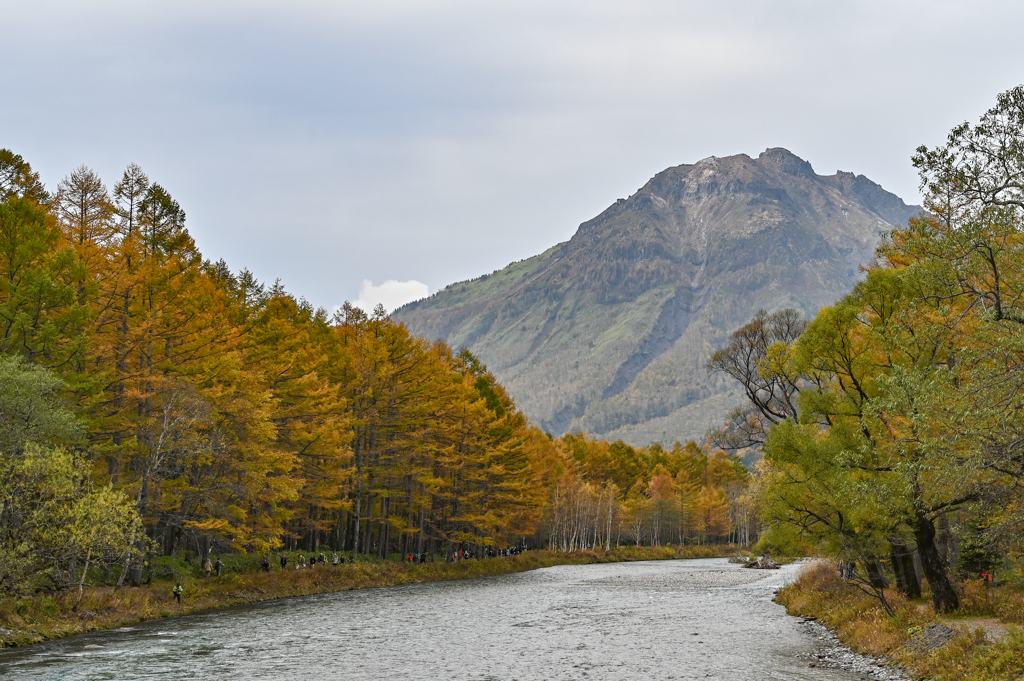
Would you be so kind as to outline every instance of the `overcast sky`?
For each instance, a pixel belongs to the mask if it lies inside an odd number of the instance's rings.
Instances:
[[[840,169],[864,174],[911,203],[920,201],[909,157],[919,144],[940,144],[952,126],[993,106],[996,94],[1024,81],[1024,3],[1005,1],[625,1],[579,0],[441,1],[375,0],[200,2],[0,1],[0,145],[25,156],[51,188],[79,163],[94,167],[111,186],[132,161],[167,188],[188,213],[188,226],[205,256],[250,269],[267,282],[280,277],[290,291],[328,309],[348,299],[391,305],[526,258],[572,236],[577,226],[671,165],[784,145],[826,175]]]

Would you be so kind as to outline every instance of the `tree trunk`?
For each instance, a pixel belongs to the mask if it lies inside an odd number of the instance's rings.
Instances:
[[[605,546],[606,551],[610,550],[610,545],[612,528],[614,505],[613,506],[614,496],[611,490],[609,490],[609,501],[607,523],[607,528]]]
[[[923,571],[931,589],[934,608],[937,613],[956,611],[959,607],[959,596],[949,578],[947,568],[935,544],[936,531],[933,521],[919,511],[913,520],[913,528]]]
[[[367,557],[371,555],[374,524],[373,520],[374,516],[375,504],[374,496],[372,491],[367,491],[367,516],[365,534],[363,538],[364,548],[364,553]]]
[[[869,582],[873,588],[880,591],[889,586],[888,581],[885,579],[882,567],[878,560],[874,558],[865,559],[865,569]]]
[[[424,524],[425,514],[422,507],[419,512],[419,527],[416,553],[418,554],[423,552],[424,536]]]
[[[117,588],[123,587],[125,579],[127,575],[132,559],[133,554],[130,549],[126,556],[124,564],[119,577],[116,583]]]
[[[137,542],[136,546],[138,557],[129,569],[132,586],[137,587],[142,586],[142,574],[143,568],[141,558],[145,551],[146,541],[146,536],[144,532]]]
[[[912,548],[901,541],[890,540],[890,557],[895,575],[897,591],[910,599],[921,598],[921,586],[915,568]]]
[[[334,531],[334,551],[345,551],[345,529],[348,525],[348,514],[343,510],[338,511],[338,523]]]
[[[390,539],[390,497],[382,497],[381,502],[381,519],[379,533],[379,538],[378,557],[382,560],[387,558]]]
[[[360,549],[360,528],[362,509],[362,477],[361,454],[361,437],[358,428],[355,437],[354,455],[356,470],[356,501],[354,517],[354,529],[352,534],[353,540],[353,557],[358,556]]]
[[[91,549],[88,549],[87,555],[78,588],[78,592],[76,600],[72,610],[73,612],[77,612],[78,609],[83,596],[84,586],[84,581],[86,577],[90,562],[91,556]]]
[[[951,534],[948,519],[946,515],[942,514],[934,521],[935,529],[935,545],[939,555],[945,564],[948,566],[952,564],[950,557],[950,544]]]

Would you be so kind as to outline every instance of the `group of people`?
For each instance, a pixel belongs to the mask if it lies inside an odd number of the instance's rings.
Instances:
[[[325,565],[327,561],[325,554],[322,552],[317,556],[310,556],[308,563],[305,555],[299,554],[295,569],[313,568]],[[345,558],[334,552],[331,561],[332,565],[335,566],[345,563]],[[284,569],[287,567],[288,559],[286,555],[282,555],[280,560],[281,568]]]
[[[216,563],[212,563],[208,555],[203,566],[206,578],[209,579],[213,571],[216,570],[216,574],[218,578],[222,576],[224,565],[218,556]]]
[[[526,547],[520,547],[511,547],[501,550],[488,549],[491,553],[491,557],[500,556],[508,556],[519,555],[526,551]]]
[[[470,558],[488,558],[512,556],[520,554],[527,549],[523,547],[509,547],[505,549],[495,549],[491,547],[486,547],[481,550],[480,556],[468,550],[459,550],[453,551],[446,556],[446,562],[456,562]],[[424,555],[424,560],[418,562],[425,562],[425,554],[410,554],[409,559],[411,563],[413,555]]]
[[[327,560],[325,555],[322,551],[318,557],[310,556],[307,565],[307,560],[303,553],[299,555],[296,565],[296,569],[314,568],[318,565],[325,565]],[[208,555],[203,564],[203,568],[206,578],[210,578],[215,570],[217,577],[221,577],[224,569],[224,564],[219,557],[213,563]],[[270,572],[270,562],[268,556],[264,554],[260,567],[263,572]],[[345,563],[345,558],[335,552],[331,561],[334,566]],[[285,569],[289,563],[287,555],[281,555],[280,562],[281,569]],[[175,593],[180,603],[180,592]]]

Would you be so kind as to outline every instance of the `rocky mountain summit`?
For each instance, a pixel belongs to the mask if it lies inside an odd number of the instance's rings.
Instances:
[[[861,175],[841,171],[829,176],[816,175],[809,163],[784,149],[772,148],[753,158],[743,154],[672,167],[658,174],[628,199],[621,199],[581,226],[571,239],[535,256],[474,280],[452,284],[428,298],[399,308],[393,316],[419,335],[470,348],[489,366],[530,418],[554,435],[576,430],[640,445],[698,438],[742,400],[736,387],[720,376],[708,376],[704,364],[726,337],[760,309],[797,308],[809,316],[850,291],[882,235],[920,211]]]

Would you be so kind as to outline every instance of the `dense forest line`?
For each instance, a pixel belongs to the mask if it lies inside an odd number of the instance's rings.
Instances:
[[[822,553],[859,567],[845,574],[879,599],[891,614],[885,591],[890,584],[907,599],[921,597],[923,575],[937,613],[959,609],[962,579],[984,577],[1021,584],[1024,553],[1024,261],[1024,86],[999,95],[997,104],[976,123],[956,126],[942,147],[920,147],[912,160],[920,175],[926,211],[884,239],[863,281],[847,296],[806,322],[793,309],[762,313],[732,336],[731,342],[714,356],[710,367],[733,376],[746,390],[748,406],[733,413],[717,439],[727,447],[762,447],[765,456],[759,498],[766,527],[760,547],[790,555]]]
[[[502,387],[472,354],[414,337],[379,308],[369,315],[347,303],[332,315],[291,294],[278,282],[268,288],[246,270],[235,272],[202,256],[185,227],[185,212],[167,190],[131,164],[110,190],[96,173],[83,165],[66,176],[51,194],[24,158],[0,149],[0,590],[8,592],[99,583],[140,584],[164,557],[206,557],[213,551],[264,554],[278,549],[334,550],[381,559],[414,553],[433,555],[525,544],[568,550],[630,544],[750,542],[758,529],[749,473],[732,457],[691,444],[642,449],[575,436],[553,439],[529,423]]]

